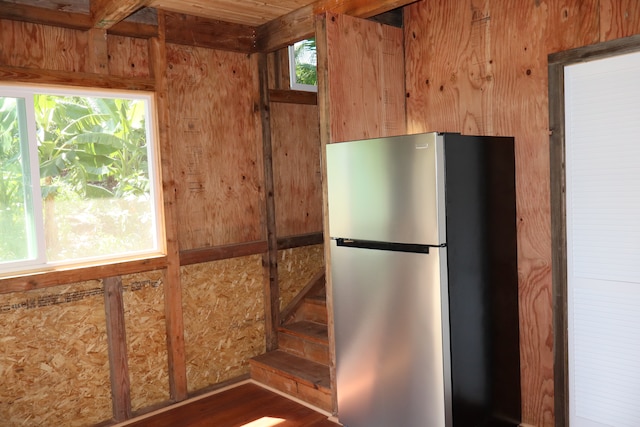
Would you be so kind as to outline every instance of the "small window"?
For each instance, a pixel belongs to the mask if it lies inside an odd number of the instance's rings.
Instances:
[[[317,91],[317,68],[316,45],[315,38],[301,41],[289,46],[290,82],[291,90]]]
[[[106,260],[124,259],[164,252],[157,165],[153,141],[154,117],[151,113],[153,95],[144,93],[80,91],[70,89],[0,86],[0,264],[0,273],[20,271]]]

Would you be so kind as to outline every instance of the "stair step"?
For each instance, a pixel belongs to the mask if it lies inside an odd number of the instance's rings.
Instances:
[[[293,321],[300,321],[305,320],[320,323],[327,324],[327,317],[326,300],[324,296],[320,296],[316,297],[314,296],[305,298],[297,313],[294,317]]]
[[[306,297],[309,301],[318,304],[325,306],[326,306],[326,296],[324,292],[318,295],[311,295]]]
[[[302,338],[322,344],[328,345],[328,329],[326,324],[304,320],[306,321],[300,321],[288,324],[279,328],[280,332]]]
[[[320,364],[329,365],[329,354],[327,325],[308,321],[300,321],[283,326],[278,329],[279,348],[298,357],[302,357]]]
[[[329,367],[291,354],[281,350],[276,350],[250,359],[250,367],[251,377],[255,380],[328,411],[331,411],[331,399]]]

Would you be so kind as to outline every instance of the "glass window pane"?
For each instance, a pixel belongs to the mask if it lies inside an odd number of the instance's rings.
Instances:
[[[317,91],[317,65],[316,46],[315,39],[309,39],[297,42],[289,46],[290,78],[291,89],[296,90]]]
[[[44,225],[48,261],[70,261],[98,257],[123,256],[138,252],[157,251],[155,205],[149,167],[149,153],[147,103],[145,99],[129,99],[75,96],[60,96],[40,94],[34,98],[40,165],[40,183],[42,190]]]
[[[10,262],[23,261],[36,258],[35,233],[33,215],[33,201],[31,195],[31,183],[29,163],[28,139],[26,130],[25,107],[24,98],[0,97],[0,255],[0,265]]]

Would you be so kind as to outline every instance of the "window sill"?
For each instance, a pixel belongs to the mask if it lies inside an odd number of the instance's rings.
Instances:
[[[111,262],[102,261],[98,263],[84,264],[69,266],[51,267],[44,269],[0,274],[0,293],[19,292],[91,280],[97,280],[109,277],[143,272],[166,268],[168,262],[165,254],[159,254],[133,259],[119,260]]]

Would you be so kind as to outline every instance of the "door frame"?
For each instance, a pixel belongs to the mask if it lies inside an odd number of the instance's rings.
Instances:
[[[640,34],[551,54],[548,56],[550,153],[550,191],[552,254],[553,323],[554,341],[554,392],[555,426],[560,427],[568,426],[569,420],[568,342],[567,330],[568,324],[567,313],[567,267],[566,212],[565,186],[566,182],[565,157],[565,113],[564,68],[567,66],[599,59],[640,51]]]

